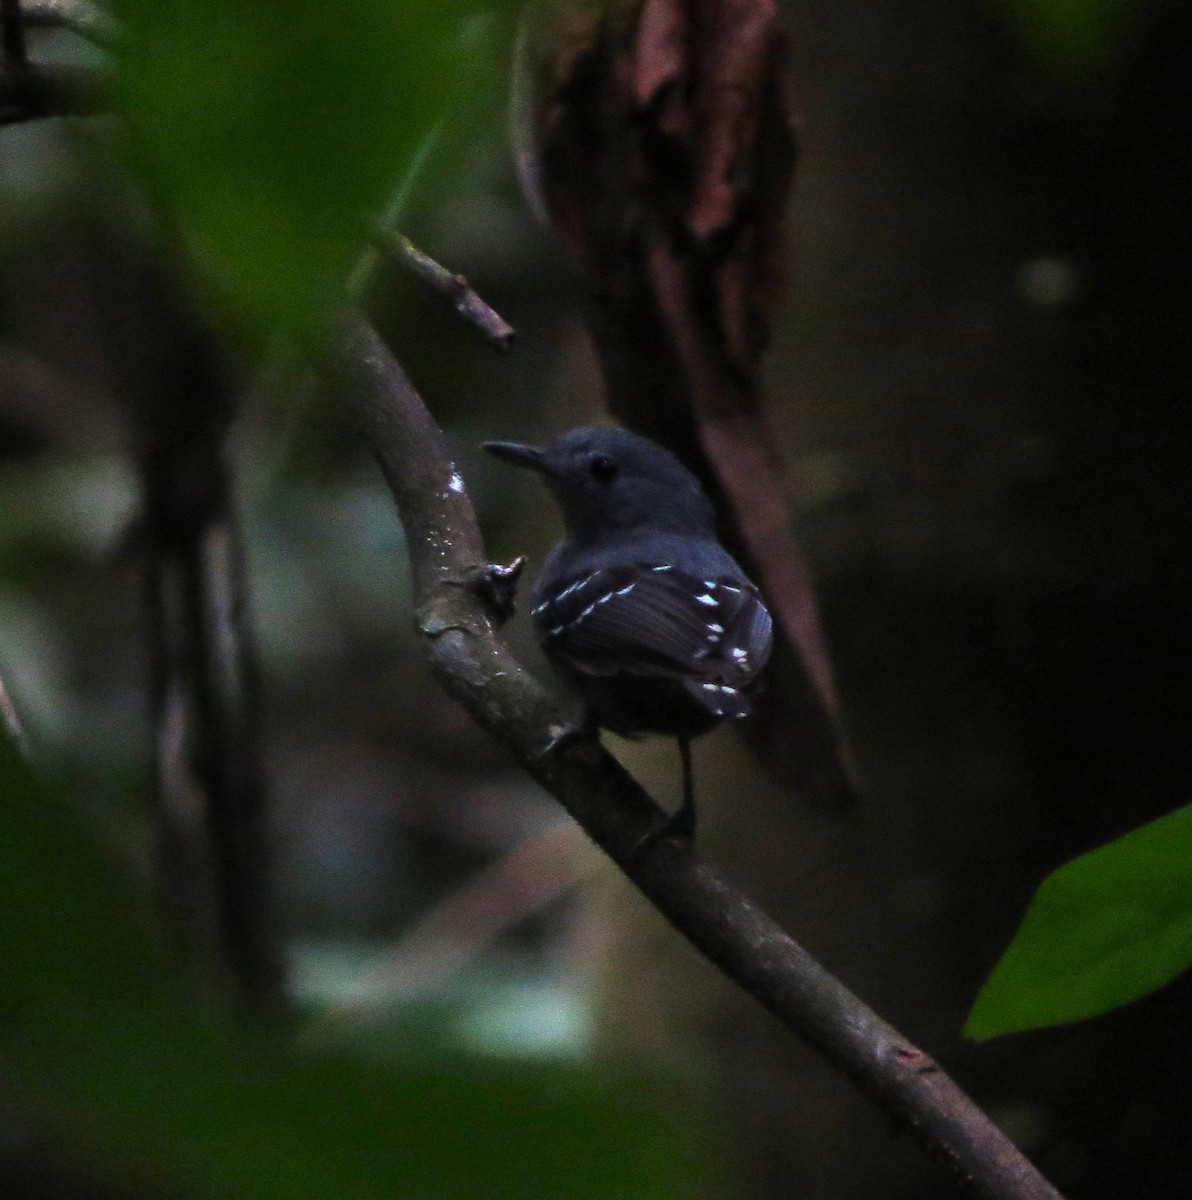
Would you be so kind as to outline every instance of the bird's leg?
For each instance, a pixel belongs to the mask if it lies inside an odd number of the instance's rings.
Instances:
[[[696,825],[696,808],[694,794],[694,783],[689,738],[681,736],[677,738],[682,766],[682,800],[679,808],[665,819],[645,837],[634,853],[640,854],[665,838],[678,837],[688,840],[694,840]]]
[[[690,738],[681,735],[677,740],[680,754],[682,773],[682,801],[679,809],[673,814],[668,823],[667,833],[685,837],[690,840],[694,839],[696,828],[696,808],[694,790],[694,781],[690,743]]]
[[[682,766],[683,794],[681,805],[674,813],[664,818],[655,828],[645,835],[631,853],[632,858],[640,857],[666,838],[677,837],[690,841],[694,839],[696,826],[696,809],[694,795],[694,786],[689,737],[678,737],[678,742]]]
[[[516,588],[526,562],[525,556],[520,556],[507,565],[492,563],[482,565],[472,570],[465,581],[467,586],[471,587],[485,604],[489,615],[498,627],[514,616]]]

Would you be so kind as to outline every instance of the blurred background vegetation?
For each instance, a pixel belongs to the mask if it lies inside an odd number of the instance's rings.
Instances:
[[[273,331],[308,338],[329,279],[347,270],[361,243],[360,223],[404,180],[403,232],[474,285],[519,330],[516,352],[501,360],[399,271],[382,272],[371,300],[399,356],[449,434],[497,558],[542,554],[557,531],[538,492],[476,451],[482,437],[538,438],[602,414],[597,374],[569,271],[518,195],[507,145],[512,6],[125,1],[116,115],[0,128],[0,672],[22,721],[36,778],[9,754],[3,763],[0,954],[0,1194],[13,1197],[380,1196],[938,1198],[951,1186],[836,1077],[728,987],[624,888],[565,819],[435,688],[412,636],[401,528],[354,431],[326,397],[289,386]],[[769,362],[769,421],[789,470],[789,499],[813,560],[865,800],[848,818],[807,815],[725,730],[698,747],[709,850],[884,1015],[942,1058],[1065,1192],[1083,1197],[1192,1195],[1187,980],[1095,1022],[970,1047],[959,1041],[963,1016],[1042,876],[1059,863],[1189,799],[1190,422],[1192,8],[1169,0],[786,0],[803,147],[793,204],[790,295]],[[229,447],[261,660],[270,865],[291,1010],[283,1020],[235,1020],[209,972],[154,931],[160,891],[189,886],[163,872],[150,790],[149,649],[142,502],[145,426],[195,388],[195,357],[235,418]],[[33,59],[108,69],[113,56],[60,29],[30,34]],[[677,786],[672,746],[641,743],[617,751],[660,798]],[[509,634],[535,662],[522,621]]]

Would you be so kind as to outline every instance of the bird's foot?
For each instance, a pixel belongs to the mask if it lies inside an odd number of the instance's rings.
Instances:
[[[651,850],[662,841],[673,838],[692,843],[695,837],[696,827],[694,807],[685,805],[673,813],[665,816],[655,827],[645,834],[631,852],[631,859],[639,858]]]
[[[503,625],[515,614],[515,599],[518,582],[526,564],[526,556],[520,556],[507,565],[491,563],[476,567],[468,575],[467,584],[483,601],[491,618],[497,626]]]

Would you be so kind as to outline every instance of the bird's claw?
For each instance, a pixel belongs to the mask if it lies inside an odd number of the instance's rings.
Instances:
[[[483,599],[495,624],[500,625],[508,621],[516,611],[515,599],[518,582],[526,564],[526,556],[519,556],[507,565],[490,563],[476,569],[470,582],[478,595]]]
[[[676,838],[689,843],[694,842],[695,832],[694,810],[684,806],[675,812],[664,816],[662,820],[643,836],[630,853],[630,859],[638,859],[651,850],[660,842],[672,838]]]

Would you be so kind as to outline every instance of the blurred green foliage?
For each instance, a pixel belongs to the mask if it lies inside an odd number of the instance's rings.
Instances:
[[[522,1047],[561,1037],[549,1024],[563,1009],[522,976],[494,1018],[495,990],[464,979],[365,1028],[326,1018],[327,998],[304,994],[306,1035],[250,1026],[201,997],[164,945],[143,869],[152,832],[144,795],[144,686],[135,548],[113,565],[111,552],[135,507],[135,482],[121,456],[120,407],[106,404],[108,346],[73,348],[59,321],[74,309],[49,288],[47,337],[29,342],[84,387],[60,397],[57,374],[46,385],[63,430],[100,429],[7,463],[0,495],[0,604],[7,632],[0,660],[34,744],[76,785],[70,801],[0,745],[0,1061],[4,1062],[0,1192],[12,1152],[123,1194],[240,1197],[637,1197],[665,1200],[695,1195],[700,1174],[685,1101],[653,1079],[615,1075],[579,1064],[574,1031],[564,1060],[527,1062]],[[309,328],[339,295],[371,215],[384,207],[446,107],[458,112],[461,70],[471,78],[485,66],[465,4],[214,0],[114,0],[123,35],[113,65],[138,176],[175,242],[201,270],[218,304],[256,330]],[[359,661],[366,658],[400,717],[410,646],[400,530],[385,492],[360,469],[354,436],[315,404],[302,408],[288,392],[247,405],[237,432],[240,488],[250,537],[253,593],[278,740],[313,741],[293,715],[318,726],[321,705],[370,707]],[[279,842],[300,837],[307,818],[326,853],[318,864],[294,850],[290,877],[306,888],[320,868],[349,878],[354,846],[338,846],[323,808],[371,817],[360,837],[384,861],[376,833],[409,796],[492,782],[479,772],[428,784],[422,760],[406,754],[402,776],[372,748],[395,740],[388,713],[361,732],[355,712],[320,729],[322,739],[299,767],[271,764]],[[62,209],[88,212],[101,194],[105,221],[135,227],[122,253],[142,253],[139,201],[121,173],[97,188],[82,161],[122,136],[108,127],[75,143],[62,125],[7,132],[29,176],[5,176],[10,193],[45,190],[47,204],[5,207],[13,229],[52,216],[49,147],[60,146],[62,177],[81,181]],[[94,273],[100,305],[154,306],[97,257]],[[29,280],[56,279],[27,236],[9,234],[7,262],[30,260]],[[510,247],[501,208],[483,191],[480,242]],[[46,243],[91,280],[89,228],[74,260],[56,223]],[[343,992],[356,978],[324,952],[318,964]],[[372,779],[383,779],[385,821],[366,802]],[[502,1057],[466,1052],[496,1045],[493,1028],[504,1020]],[[450,198],[467,195],[453,160]],[[459,144],[473,155],[474,129]]]
[[[1061,867],[1042,883],[1016,936],[978,996],[966,1025],[966,1035],[979,1039],[1091,1017],[1150,993],[1192,965],[1192,809],[1191,805],[1152,822]]]
[[[1005,7],[1030,57],[1048,73],[1067,83],[1078,84],[1100,76],[1117,58],[1133,21],[1140,10],[1151,7],[1151,0],[1005,0]]]
[[[225,1013],[200,1006],[157,943],[148,910],[72,808],[31,775],[7,745],[0,747],[0,833],[7,851],[0,858],[0,893],[4,898],[0,956],[6,964],[0,998],[0,1053],[5,1063],[5,1099],[19,1102],[37,1138],[67,1139],[101,1176],[133,1173],[185,1194],[282,1199],[360,1197],[648,1197],[653,1200],[693,1195],[694,1157],[680,1130],[666,1122],[650,1085],[573,1068],[516,1067],[485,1060],[406,1059],[388,1071],[327,1057],[297,1057],[235,1025]]]
[[[440,0],[354,0],[350,6],[315,0],[210,0],[198,6],[185,0],[120,0],[115,9],[125,32],[116,66],[118,87],[141,169],[188,245],[241,316],[266,325],[304,326],[337,297],[352,258],[364,240],[366,220],[381,208],[456,82],[452,64],[462,19],[461,5]]]

